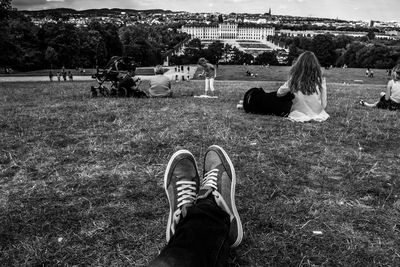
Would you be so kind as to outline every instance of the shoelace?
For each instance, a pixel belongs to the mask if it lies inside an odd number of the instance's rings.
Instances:
[[[202,183],[202,187],[209,187],[213,189],[212,193],[215,197],[215,200],[218,206],[219,206],[226,212],[230,215],[230,219],[233,220],[234,216],[230,209],[221,195],[218,191],[217,182],[219,169],[213,169],[206,173],[205,174]]]
[[[213,169],[211,170],[205,174],[202,182],[202,186],[200,187],[209,187],[215,190],[218,190],[217,185],[218,174],[219,170],[217,169]]]
[[[177,207],[179,208],[186,204],[190,204],[193,203],[196,197],[196,182],[194,181],[189,181],[183,180],[181,181],[177,181],[177,197],[178,195],[177,202],[178,202]]]
[[[189,181],[183,180],[181,181],[177,181],[177,197],[178,195],[177,201],[177,205],[178,209],[174,212],[173,217],[173,223],[171,224],[171,228],[172,234],[175,233],[175,226],[179,223],[180,219],[180,216],[182,212],[181,207],[186,204],[191,204],[195,201],[196,197],[196,182],[194,181]]]

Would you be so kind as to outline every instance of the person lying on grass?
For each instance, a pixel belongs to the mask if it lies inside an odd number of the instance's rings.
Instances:
[[[400,80],[399,82],[400,76],[400,64],[397,64],[392,70],[391,75],[392,79],[388,82],[386,92],[381,92],[379,101],[376,102],[371,104],[364,101],[365,100],[360,100],[360,105],[368,107],[383,109],[396,110],[400,109]]]

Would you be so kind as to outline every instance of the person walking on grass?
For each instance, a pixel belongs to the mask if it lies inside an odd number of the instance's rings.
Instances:
[[[202,67],[203,71],[200,75],[199,73],[199,77],[205,77],[205,95],[207,95],[209,90],[211,91],[211,96],[214,96],[214,92],[215,90],[214,85],[214,81],[216,77],[217,73],[216,72],[216,68],[211,64],[204,58],[200,58],[198,61],[198,65]]]
[[[368,107],[383,109],[396,110],[400,109],[400,64],[398,64],[392,69],[391,74],[392,79],[388,82],[386,89],[386,92],[381,92],[379,101],[376,102],[371,104],[364,101],[365,100],[360,100],[360,105]]]
[[[164,177],[164,186],[169,202],[170,208],[166,232],[167,245],[163,248],[160,254],[150,263],[149,267],[193,267],[216,266],[225,266],[227,262],[230,248],[236,247],[241,243],[243,236],[242,224],[236,208],[235,201],[236,174],[232,163],[228,155],[221,147],[214,145],[208,148],[204,156],[203,177],[201,184],[198,172],[196,161],[192,153],[186,150],[180,150],[173,154],[167,166]]]
[[[306,51],[300,55],[290,70],[289,79],[278,89],[277,94],[278,97],[282,97],[289,93],[293,93],[294,97],[292,101],[292,106],[288,118],[293,121],[301,122],[312,121],[319,121],[319,122],[327,120],[329,117],[325,110],[327,103],[327,92],[326,79],[322,75],[321,67],[319,62],[314,53],[309,51]]]

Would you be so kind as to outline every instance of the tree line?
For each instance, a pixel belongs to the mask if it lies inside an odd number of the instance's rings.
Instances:
[[[289,63],[291,62],[306,50],[313,51],[318,58],[322,66],[333,66],[340,67],[344,65],[357,68],[392,68],[396,63],[400,63],[400,40],[377,40],[373,31],[371,31],[365,36],[356,38],[351,36],[341,35],[335,36],[331,34],[323,34],[312,37],[275,37],[273,41],[289,48]]]
[[[281,51],[264,52],[256,56],[243,52],[236,47],[216,41],[206,46],[198,39],[190,39],[188,35],[179,31],[181,24],[157,25],[142,24],[131,26],[121,26],[110,23],[94,21],[82,28],[65,22],[61,20],[56,23],[45,23],[39,27],[33,24],[29,17],[11,8],[11,0],[1,0],[0,15],[0,67],[25,71],[38,69],[59,68],[63,66],[67,68],[90,68],[103,67],[112,56],[125,56],[132,57],[139,66],[153,66],[161,63],[168,55],[171,64],[196,64],[199,57],[206,57],[211,63],[238,64],[262,64],[279,65],[277,58]],[[270,41],[289,48],[287,64],[291,64],[294,59],[306,49],[314,52],[323,66],[341,66],[345,65],[349,67],[390,68],[400,60],[400,40],[375,40],[375,31],[371,30],[366,37],[357,38],[343,35],[336,36],[329,34],[323,34],[312,37],[270,36]],[[181,56],[173,53],[183,43],[185,48]]]
[[[123,56],[132,57],[139,66],[153,66],[162,62],[165,52],[172,49],[179,43],[188,38],[187,34],[178,32],[181,25],[167,25],[153,26],[144,24],[137,26],[120,26],[110,23],[94,21],[84,27],[80,27],[61,21],[43,24],[39,27],[32,23],[31,19],[20,12],[11,9],[11,0],[2,0],[0,8],[0,50],[0,67],[24,71],[39,69],[56,68],[63,66],[67,68],[90,68],[103,67],[112,56]]]

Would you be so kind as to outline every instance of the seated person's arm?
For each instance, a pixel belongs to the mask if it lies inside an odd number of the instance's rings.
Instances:
[[[288,86],[288,82],[286,82],[278,89],[277,94],[278,97],[282,97],[286,95],[286,94],[290,92],[290,88]]]
[[[385,96],[385,100],[389,101],[387,100],[389,100],[391,95],[391,91],[393,83],[392,81],[389,81],[387,85],[386,93]]]
[[[321,86],[322,84],[321,93],[321,103],[323,108],[325,109],[327,105],[327,91],[326,80],[327,79],[323,78],[322,82]]]

